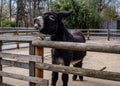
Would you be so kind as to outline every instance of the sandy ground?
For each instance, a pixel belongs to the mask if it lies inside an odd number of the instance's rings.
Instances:
[[[91,52],[87,52],[87,55],[84,60],[83,64],[83,68],[94,69],[98,70],[104,67],[108,67],[105,70],[105,71],[120,72],[120,54],[116,54],[104,53]],[[114,81],[105,80],[92,78],[86,77],[84,77],[84,81],[82,82],[78,80],[76,81],[72,81],[72,75],[69,75],[70,79],[69,77],[69,86],[120,86],[120,82]],[[4,66],[3,67],[3,71],[14,73],[25,75],[29,76],[28,75],[29,71],[25,69],[12,67]],[[19,86],[28,86],[28,82],[13,79],[4,77],[4,82]],[[22,48],[22,49],[6,50],[2,52],[5,52],[19,54],[24,54],[28,55],[28,48]],[[120,42],[120,41],[111,41],[113,42],[105,41],[86,41],[89,43],[95,43],[99,44],[97,43],[104,44],[118,44],[119,46]],[[51,56],[50,49],[46,48],[45,49],[45,63],[51,63]],[[45,71],[44,76],[44,78],[49,80],[50,82],[51,80],[51,72],[49,71]],[[57,81],[57,86],[62,86],[61,74],[60,72],[58,83]]]

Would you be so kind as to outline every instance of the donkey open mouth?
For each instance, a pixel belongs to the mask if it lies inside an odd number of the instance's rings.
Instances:
[[[44,25],[44,21],[42,17],[43,16],[40,16],[34,19],[34,26],[35,28],[40,30],[43,29]]]

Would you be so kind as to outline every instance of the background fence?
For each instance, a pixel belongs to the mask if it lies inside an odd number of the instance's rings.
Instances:
[[[109,29],[76,29],[74,30],[78,30],[82,31],[85,36],[87,40],[120,40],[120,30],[112,29],[107,30]],[[17,36],[15,37],[19,36],[30,37],[34,38],[38,36],[42,36],[44,39],[44,37],[48,37],[48,38],[50,37],[39,33],[37,32],[40,32],[32,27],[27,27],[29,28],[23,27],[0,27],[0,37],[8,35]],[[12,45],[16,44],[16,47],[12,47],[14,48],[27,47],[28,47],[28,44],[26,44],[22,42],[23,43],[15,42],[11,42],[3,41],[3,45],[10,45],[14,44]],[[8,49],[10,48],[6,48],[4,49]],[[71,30],[70,28],[69,30]]]
[[[90,40],[93,36],[96,40],[97,37],[104,37],[104,39],[110,40],[111,38],[118,39],[119,39],[120,35],[120,30],[118,29],[119,30],[115,29],[76,29],[74,30],[79,30],[83,32],[84,36],[85,35],[88,40]],[[25,34],[26,35],[30,33],[30,35],[31,35],[36,32],[40,32],[32,27],[27,28],[25,27],[13,27],[15,28],[11,27],[5,27],[7,28],[3,27],[5,28],[1,27],[0,30],[0,34],[10,33],[14,33],[12,34],[18,35],[23,34],[21,35]],[[71,30],[73,29],[68,29]]]

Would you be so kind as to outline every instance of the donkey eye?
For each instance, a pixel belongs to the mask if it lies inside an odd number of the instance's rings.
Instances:
[[[55,17],[51,15],[50,17],[49,15],[49,19],[53,21],[55,21]]]

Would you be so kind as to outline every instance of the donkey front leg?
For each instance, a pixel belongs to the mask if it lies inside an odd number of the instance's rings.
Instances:
[[[69,75],[68,74],[64,74],[63,72],[62,76],[63,86],[68,86]],[[70,61],[66,61],[68,60],[64,61],[64,65],[67,66],[71,65],[70,64]]]
[[[68,78],[69,78],[68,74],[64,74],[63,72],[62,76],[63,86],[68,86]]]
[[[77,67],[82,68],[82,61],[84,60],[81,60],[81,61],[75,64],[74,67]],[[72,79],[75,80],[77,79],[77,75],[73,75]],[[83,81],[83,76],[79,76],[80,81]]]
[[[58,72],[52,72],[52,85],[50,86],[56,86],[56,85],[58,78]]]
[[[58,78],[58,72],[52,72],[52,77],[51,86],[56,86],[56,85]],[[56,60],[53,56],[52,60],[52,64],[57,64]]]

